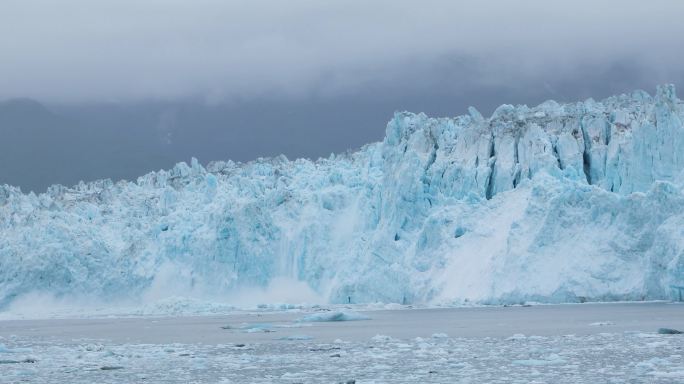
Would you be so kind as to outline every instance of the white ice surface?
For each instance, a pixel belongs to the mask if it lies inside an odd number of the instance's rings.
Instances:
[[[247,163],[215,162],[203,167],[196,161],[146,175],[134,182],[101,180],[72,187],[52,186],[46,194],[25,194],[13,186],[0,186],[0,310],[20,312],[33,305],[43,309],[60,303],[80,307],[118,304],[144,307],[173,298],[219,303],[225,307],[280,303],[292,304],[394,302],[399,304],[561,302],[616,300],[670,299],[674,294],[670,286],[684,281],[684,148],[683,105],[670,86],[662,86],[653,97],[640,91],[598,102],[591,100],[563,105],[550,101],[535,107],[503,105],[487,120],[472,108],[466,116],[434,119],[421,114],[399,113],[389,122],[384,140],[351,153],[313,161],[280,157]]]

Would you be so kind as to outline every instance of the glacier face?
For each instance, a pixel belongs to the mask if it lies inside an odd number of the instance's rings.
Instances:
[[[278,279],[299,280],[329,302],[511,303],[526,300],[549,302],[662,299],[671,297],[670,285],[684,283],[684,104],[676,98],[673,86],[661,86],[653,97],[642,91],[606,99],[565,104],[548,101],[536,107],[502,105],[487,119],[471,107],[467,115],[451,118],[429,118],[423,114],[397,113],[388,124],[384,141],[365,146],[360,151],[318,160],[260,159],[251,163],[215,162],[203,167],[196,160],[141,177],[135,182],[101,180],[68,188],[56,185],[43,194],[24,194],[14,186],[0,186],[0,310],[25,293],[46,292],[59,296],[82,295],[107,300],[137,298],[152,294],[222,298],[229,301],[234,292],[265,286]]]

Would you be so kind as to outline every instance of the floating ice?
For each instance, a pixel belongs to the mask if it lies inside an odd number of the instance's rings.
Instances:
[[[525,334],[517,333],[505,339],[508,341],[525,340],[526,338]]]
[[[658,334],[680,334],[684,333],[684,332],[675,329],[667,328],[659,328],[658,330]]]
[[[293,382],[312,383],[339,383],[356,376],[358,382],[445,383],[458,382],[483,383],[504,382],[585,383],[608,382],[669,383],[682,382],[684,371],[682,355],[682,337],[659,337],[666,343],[656,348],[648,347],[651,341],[629,333],[619,333],[598,340],[596,335],[581,335],[574,338],[551,336],[542,340],[527,339],[517,343],[510,343],[500,338],[465,337],[441,340],[441,347],[422,348],[421,343],[406,339],[399,343],[379,343],[367,340],[346,343],[338,353],[330,350],[342,346],[335,344],[310,344],[306,341],[258,342],[249,345],[248,349],[212,343],[192,343],[184,345],[172,345],[173,349],[180,349],[190,355],[164,352],[166,345],[107,342],[106,349],[114,352],[113,356],[103,356],[101,351],[87,351],[75,341],[56,338],[36,340],[32,337],[15,340],[23,345],[33,342],[37,364],[9,364],[0,367],[0,382],[73,383],[114,382],[119,383],[140,382],[142,377],[154,377],[156,382],[185,382],[189,381],[251,383]],[[107,373],[98,369],[103,366],[120,366],[125,368]]]
[[[511,363],[515,365],[534,366],[538,366],[553,365],[564,364],[567,362],[557,357],[554,357],[549,359],[535,359],[515,360]]]
[[[323,312],[311,314],[306,316],[298,321],[305,322],[329,322],[350,321],[367,320],[371,320],[368,316],[354,312],[346,312],[333,311],[329,312]]]
[[[601,321],[599,322],[595,322],[588,324],[591,326],[611,326],[616,324],[610,321]]]
[[[255,323],[253,324],[244,324],[239,328],[241,329],[248,333],[260,333],[264,332],[266,333],[271,332],[275,332],[274,327],[272,324],[268,323]]]
[[[278,339],[279,340],[297,341],[301,341],[312,340],[313,338],[312,336],[304,335],[288,335],[290,336],[285,336]]]
[[[0,353],[7,354],[29,353],[31,352],[31,349],[27,348],[7,348],[5,344],[0,343]]]
[[[396,341],[398,340],[390,336],[378,334],[371,338],[371,341],[378,342],[391,342]]]

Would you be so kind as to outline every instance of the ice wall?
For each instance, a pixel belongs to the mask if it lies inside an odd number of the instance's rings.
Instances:
[[[673,86],[662,86],[653,97],[642,91],[603,100],[564,104],[548,101],[536,107],[502,105],[487,119],[473,108],[463,117],[433,119],[421,114],[397,113],[388,124],[385,139],[352,153],[317,160],[260,159],[250,163],[214,162],[204,168],[195,161],[145,175],[134,182],[102,180],[69,188],[57,185],[40,195],[24,194],[16,187],[0,186],[0,309],[25,292],[48,292],[60,296],[87,295],[102,299],[139,298],[148,295],[176,294],[229,300],[234,291],[266,286],[275,279],[299,280],[332,302],[460,302],[503,303],[530,300],[549,302],[626,299],[632,300],[669,298],[671,284],[684,282],[684,104],[676,98]]]

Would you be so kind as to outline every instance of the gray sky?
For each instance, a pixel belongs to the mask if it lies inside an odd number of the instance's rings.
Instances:
[[[684,86],[684,2],[671,0],[631,1],[291,1],[135,0],[99,1],[1,0],[0,5],[0,101],[20,97],[37,100],[48,108],[44,116],[35,111],[16,114],[16,104],[0,106],[0,129],[5,137],[5,145],[32,156],[0,152],[0,161],[14,165],[0,168],[0,181],[38,190],[54,182],[73,184],[79,180],[102,177],[127,178],[195,156],[204,161],[229,158],[242,161],[283,153],[291,157],[318,157],[380,139],[393,110],[423,111],[433,115],[458,115],[471,104],[488,114],[500,103],[539,103],[548,98],[569,101],[643,88],[652,93],[656,84],[670,82]],[[88,149],[106,142],[112,155],[98,165],[83,166]],[[37,144],[56,132],[43,133],[50,126],[73,131],[60,140]],[[46,170],[44,163],[64,161],[64,166]]]

